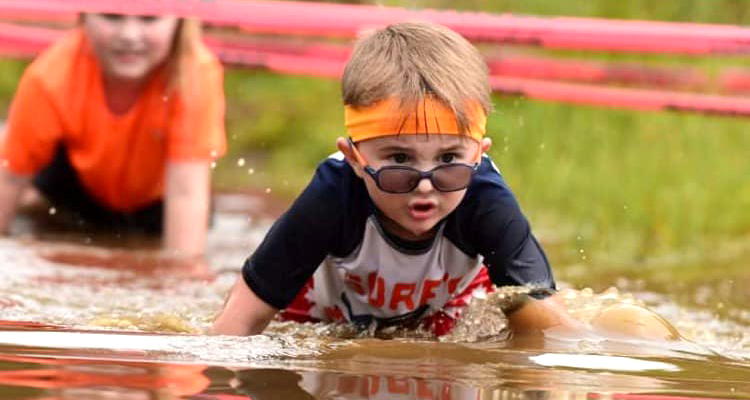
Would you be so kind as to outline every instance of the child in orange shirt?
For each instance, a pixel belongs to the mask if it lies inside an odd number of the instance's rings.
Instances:
[[[209,216],[210,162],[225,152],[223,78],[221,65],[200,40],[199,22],[168,16],[145,16],[110,14],[84,14],[79,27],[66,35],[39,56],[25,71],[11,106],[7,127],[0,143],[0,232],[6,232],[14,216],[21,194],[30,183],[50,201],[52,207],[71,210],[84,227],[104,227],[118,232],[135,230],[163,234],[164,247],[182,255],[197,255],[203,252]]]

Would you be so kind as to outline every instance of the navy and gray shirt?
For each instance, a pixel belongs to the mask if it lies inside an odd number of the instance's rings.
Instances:
[[[529,285],[554,289],[555,285],[549,264],[514,196],[489,157],[485,155],[464,197],[456,209],[440,222],[432,239],[418,242],[406,241],[386,232],[379,221],[379,212],[368,195],[365,185],[339,153],[320,163],[311,182],[286,213],[277,220],[253,255],[245,262],[242,272],[245,282],[258,297],[277,309],[285,309],[312,277],[312,287],[304,294],[310,303],[310,317],[326,320],[326,309],[339,309],[348,321],[397,319],[403,316],[439,310],[468,286],[486,265],[492,283],[498,286]]]

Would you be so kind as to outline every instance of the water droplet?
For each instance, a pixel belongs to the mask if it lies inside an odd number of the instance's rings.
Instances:
[[[271,193],[271,189],[270,187],[265,189],[265,193],[267,194]]]
[[[579,253],[581,253],[581,254],[585,252],[584,249],[579,249]]]
[[[254,168],[249,168],[248,170],[248,174],[252,175],[253,174],[255,173]]]
[[[586,255],[583,255],[582,257],[582,261],[583,259],[584,261],[587,259]]]
[[[210,156],[213,158],[217,157],[218,153],[216,150],[213,150],[210,152]]]
[[[582,236],[580,235],[578,235],[576,239],[580,241],[582,240]]]
[[[239,167],[243,167],[245,164],[245,160],[244,158],[240,158],[237,160],[237,164]]]
[[[541,143],[539,147],[540,147],[541,150],[545,149],[545,145],[546,147],[545,143]]]
[[[503,150],[505,152],[507,152],[509,149],[508,145],[507,147],[506,145]]]
[[[50,207],[48,212],[49,212],[50,215],[54,215],[58,212],[57,211],[55,207]]]
[[[623,209],[626,210],[628,210],[628,206],[627,205],[623,205]]]
[[[217,165],[218,164],[214,161],[212,161],[210,165],[211,170],[212,169],[215,169]]]

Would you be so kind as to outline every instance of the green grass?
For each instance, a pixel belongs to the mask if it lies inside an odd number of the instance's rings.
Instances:
[[[741,243],[750,233],[750,185],[746,184],[750,176],[748,120],[661,112],[642,112],[540,102],[526,99],[495,97],[496,112],[490,116],[488,131],[495,144],[490,152],[556,260],[594,268],[604,266],[630,268],[636,263],[648,267],[650,259],[683,258],[697,266],[717,255],[716,247],[729,243]],[[342,109],[337,81],[271,74],[266,72],[228,70],[226,75],[227,123],[230,153],[220,161],[215,174],[218,189],[269,188],[290,200],[306,184],[318,162],[333,151],[336,137],[344,135]],[[676,2],[589,0],[558,1],[530,0],[475,0],[462,2],[434,1],[386,1],[382,4],[421,7],[460,6],[467,10],[540,14],[747,24],[750,16],[744,1],[716,0],[684,0]],[[728,65],[747,66],[746,57],[702,58],[642,55],[618,55],[555,51],[555,55],[667,65],[687,64],[712,74]],[[4,111],[25,63],[0,60],[0,115]]]

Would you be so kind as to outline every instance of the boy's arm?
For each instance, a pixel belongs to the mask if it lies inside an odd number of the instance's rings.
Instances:
[[[586,329],[584,325],[578,321],[571,318],[563,301],[558,292],[552,295],[543,299],[537,299],[528,295],[523,295],[515,307],[510,310],[505,311],[508,319],[510,328],[515,332],[524,333],[531,333],[540,332],[547,329],[552,328],[573,333],[582,332]]]
[[[275,222],[251,257],[247,259],[242,269],[240,277],[232,290],[224,307],[214,324],[213,332],[217,334],[231,334],[244,335],[260,333],[278,310],[283,309],[291,303],[327,255],[342,241],[341,226],[343,215],[347,214],[341,195],[349,193],[348,186],[339,184],[341,169],[332,161],[322,163],[312,181],[290,208]]]
[[[202,254],[204,251],[207,232],[210,206],[210,170],[208,161],[199,161],[181,162],[169,161],[166,168],[166,178],[163,244],[165,249],[180,256],[190,257]]]
[[[211,333],[215,335],[230,335],[243,336],[260,334],[278,311],[274,308],[263,301],[250,289],[241,277],[240,277],[235,284],[228,297],[222,310],[215,320],[212,328]]]

